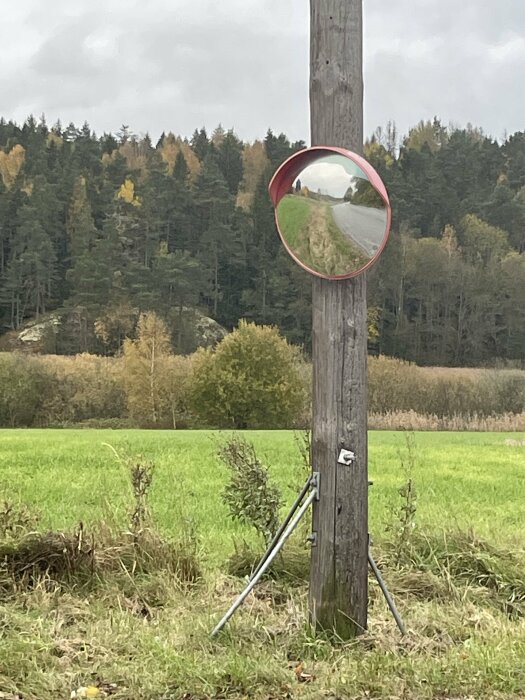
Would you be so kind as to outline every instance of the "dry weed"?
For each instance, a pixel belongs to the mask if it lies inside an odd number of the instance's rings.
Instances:
[[[496,432],[520,432],[525,431],[525,412],[518,414],[507,413],[497,416],[481,416],[477,415],[465,416],[439,417],[435,415],[421,414],[409,409],[409,411],[403,411],[387,412],[383,414],[370,412],[368,420],[369,429],[377,430],[449,431]]]

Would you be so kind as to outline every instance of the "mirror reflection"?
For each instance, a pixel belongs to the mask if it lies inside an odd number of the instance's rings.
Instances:
[[[338,154],[321,156],[302,170],[295,180],[290,190],[280,201],[276,209],[277,221],[281,235],[293,254],[302,264],[325,277],[347,275],[363,268],[379,251],[387,234],[387,209],[384,201],[361,168],[349,158]]]

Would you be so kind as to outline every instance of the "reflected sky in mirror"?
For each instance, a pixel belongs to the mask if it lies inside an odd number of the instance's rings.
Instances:
[[[380,249],[387,234],[387,211],[385,203],[361,168],[349,158],[338,154],[321,156],[302,170],[294,182],[289,192],[281,199],[276,210],[279,229],[290,250],[305,266],[327,277],[351,274],[366,266]]]
[[[355,186],[357,179],[369,180],[361,168],[347,157],[337,154],[319,158],[303,170],[294,183],[295,189],[299,180],[301,186],[307,187],[310,191],[342,200],[350,187]]]

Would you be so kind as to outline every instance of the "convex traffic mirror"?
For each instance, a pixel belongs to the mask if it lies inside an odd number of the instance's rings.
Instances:
[[[388,239],[391,220],[391,210],[387,191],[379,175],[364,158],[347,150],[334,147],[312,147],[296,153],[279,167],[268,186],[275,211],[277,227],[283,243],[296,262],[312,274],[329,279],[342,279],[355,276],[372,266],[379,257]]]

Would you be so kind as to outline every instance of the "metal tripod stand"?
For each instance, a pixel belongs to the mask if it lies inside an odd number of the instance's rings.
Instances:
[[[319,472],[314,472],[308,479],[301,490],[282,524],[270,543],[266,551],[251,575],[248,584],[219,622],[211,633],[212,637],[216,636],[223,628],[256,585],[267,570],[303,517],[312,503],[319,498]],[[368,554],[368,562],[380,587],[391,612],[402,635],[405,635],[406,631],[401,618],[384,580],[370,550],[371,540],[369,535]],[[304,500],[309,491],[308,497]]]

